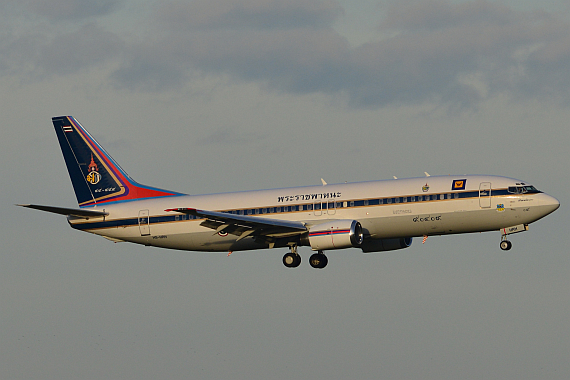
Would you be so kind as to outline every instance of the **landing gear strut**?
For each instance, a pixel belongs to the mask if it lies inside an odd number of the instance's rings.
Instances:
[[[324,255],[323,251],[318,251],[318,253],[313,254],[309,259],[309,261],[310,265],[314,268],[320,269],[325,268],[328,263],[328,258]]]
[[[301,262],[301,258],[297,251],[297,246],[295,245],[290,245],[291,251],[287,253],[283,256],[283,264],[287,267],[292,268],[297,267],[299,266]]]
[[[506,235],[503,235],[500,244],[500,248],[505,251],[507,251],[511,249],[512,247],[512,243],[508,240],[506,239]]]

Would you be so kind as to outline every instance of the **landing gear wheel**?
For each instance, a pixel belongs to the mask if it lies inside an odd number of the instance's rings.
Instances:
[[[500,248],[505,251],[511,250],[512,244],[511,242],[507,240],[502,240],[500,244]]]
[[[323,253],[319,251],[318,253],[314,254],[309,258],[309,262],[312,267],[315,268],[320,269],[325,268],[328,263],[328,259]]]
[[[297,253],[289,252],[283,256],[283,264],[287,267],[292,268],[297,267],[299,266],[301,262],[301,258]]]

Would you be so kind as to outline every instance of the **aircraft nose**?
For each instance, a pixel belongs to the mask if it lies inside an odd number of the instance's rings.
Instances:
[[[547,194],[543,193],[541,198],[540,200],[540,204],[541,208],[543,208],[545,212],[545,215],[552,213],[560,207],[560,202],[555,198]]]

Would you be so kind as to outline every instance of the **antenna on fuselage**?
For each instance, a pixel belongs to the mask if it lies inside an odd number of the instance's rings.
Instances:
[[[426,172],[424,172],[426,176],[426,177],[430,177],[430,174]]]
[[[321,179],[322,185],[325,186],[327,185],[327,183],[322,177]]]

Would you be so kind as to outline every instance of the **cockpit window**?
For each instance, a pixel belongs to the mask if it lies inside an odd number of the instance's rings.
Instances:
[[[515,194],[534,193],[540,193],[539,189],[538,191],[534,186],[524,185],[526,186],[512,186],[508,187],[508,192],[511,193]]]

